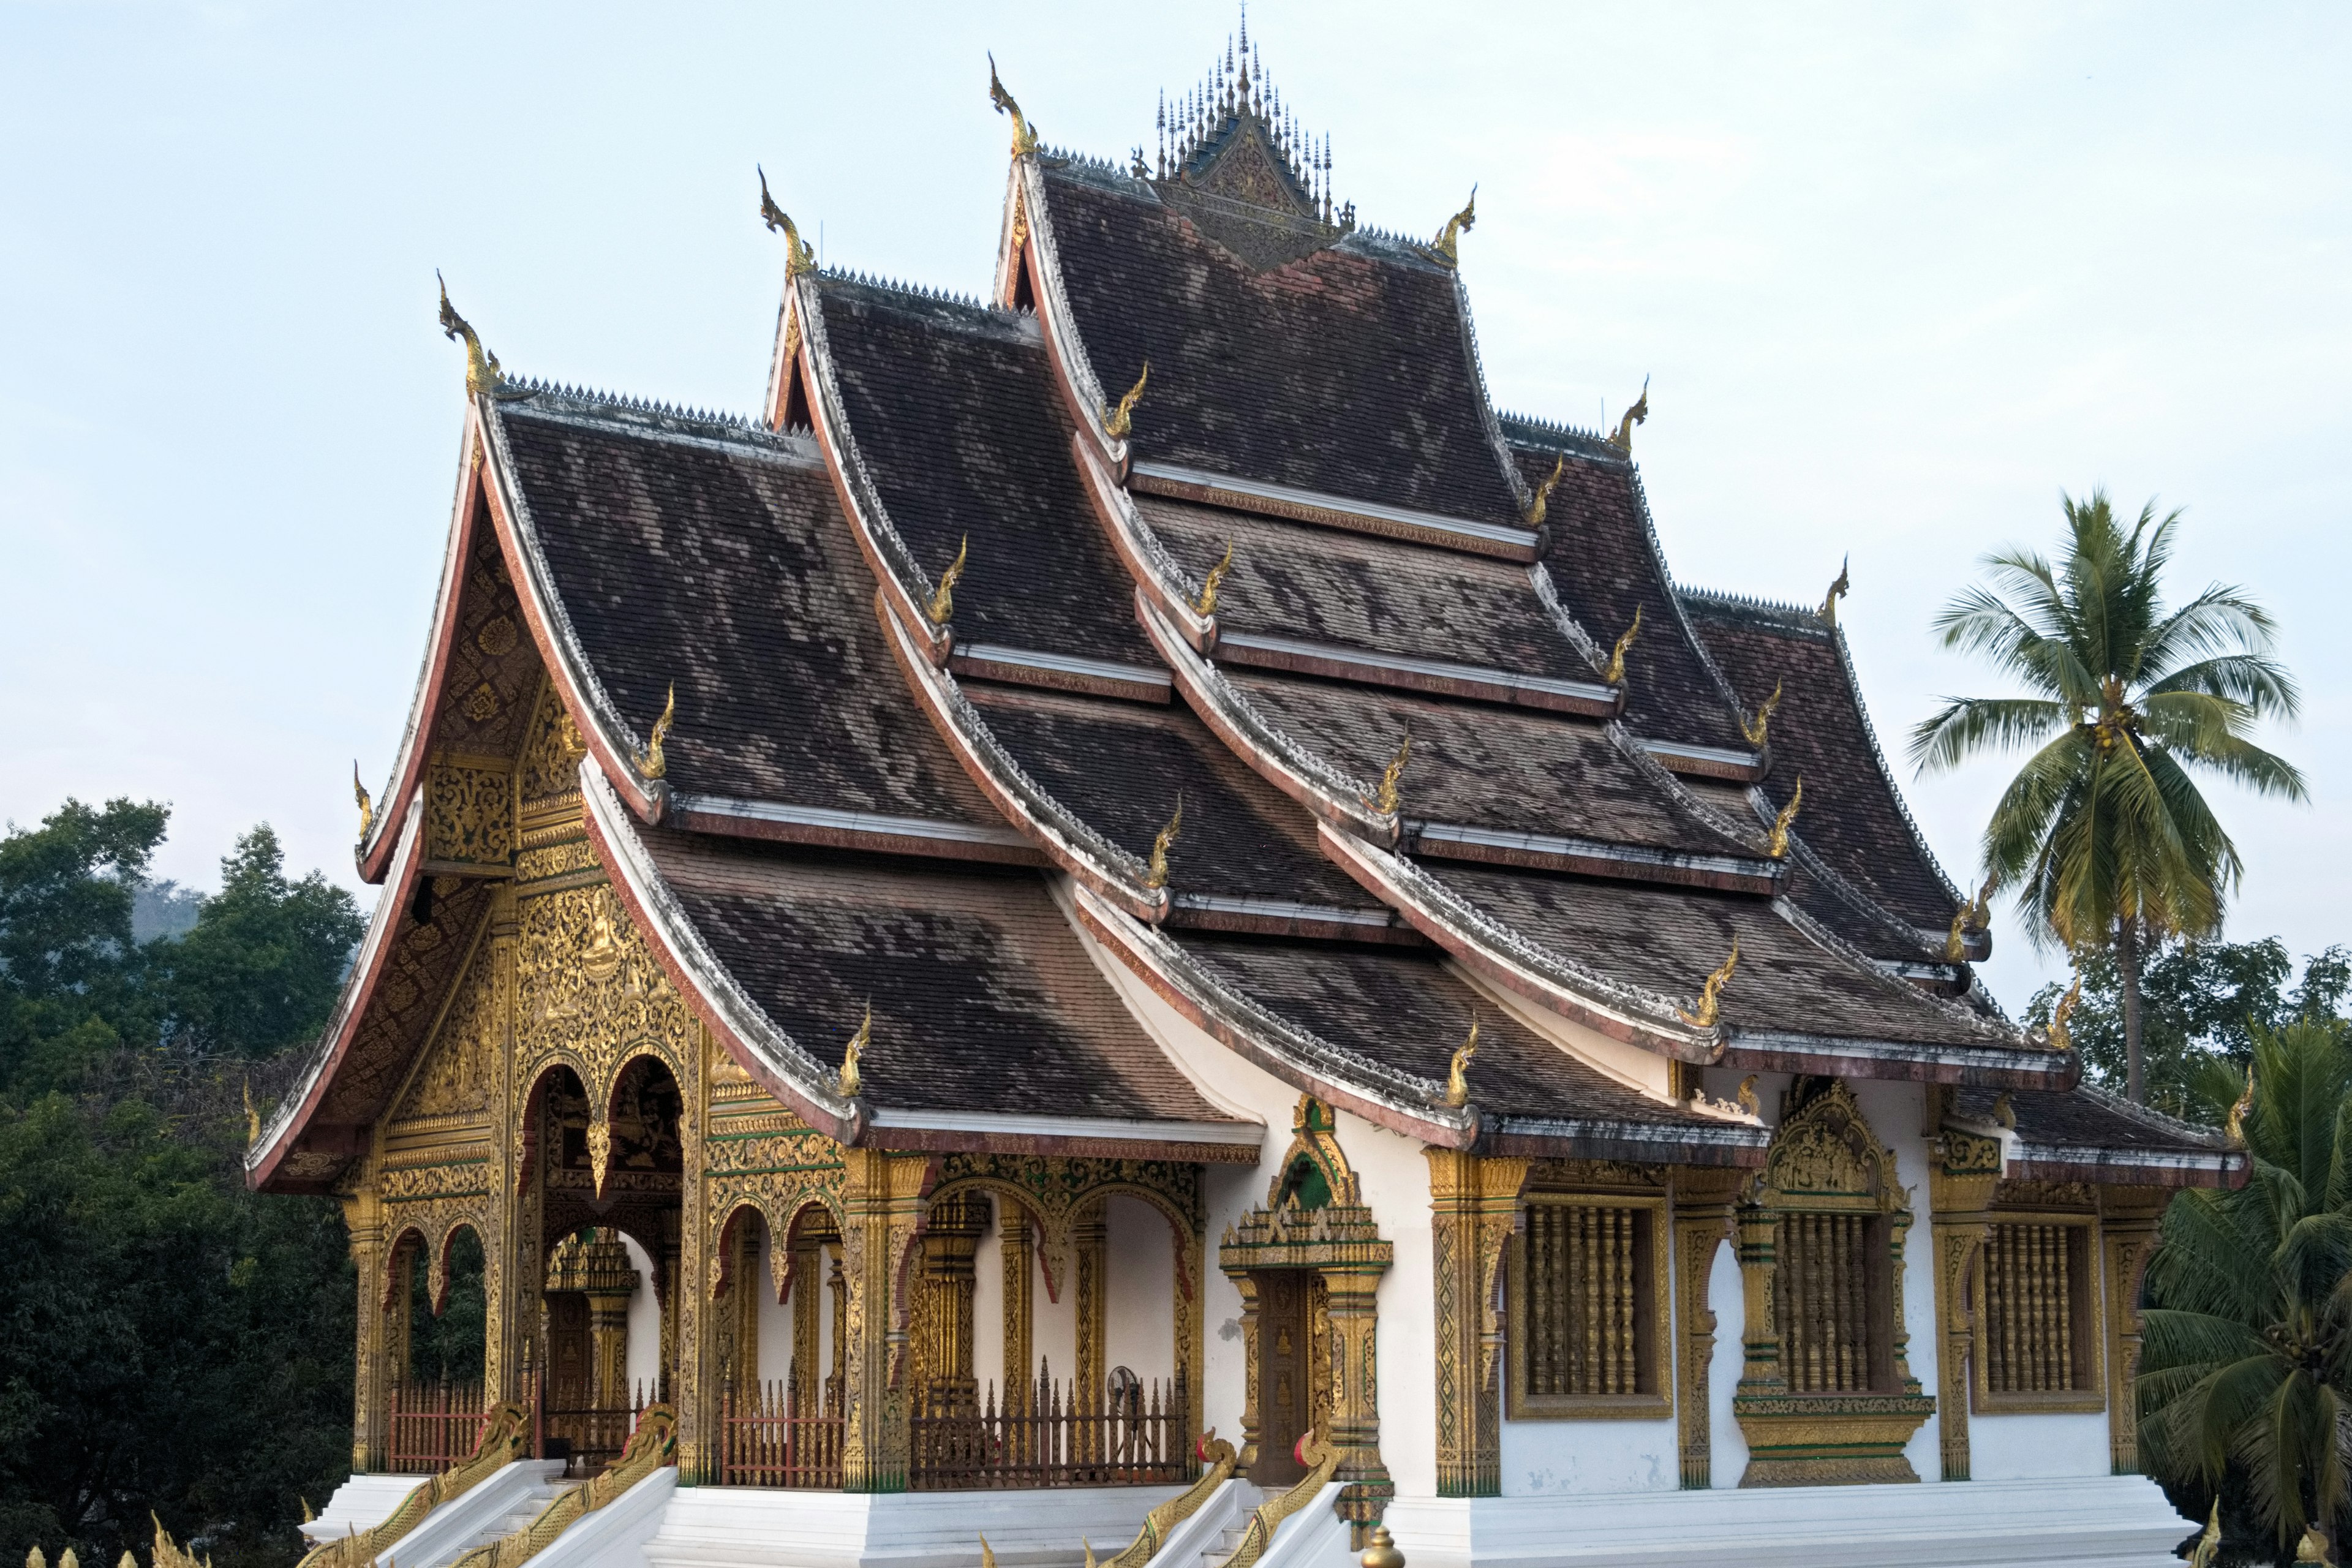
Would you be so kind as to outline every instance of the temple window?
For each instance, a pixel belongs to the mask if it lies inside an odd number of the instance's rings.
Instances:
[[[1535,1192],[1527,1196],[1523,1230],[1510,1243],[1507,1280],[1507,1412],[1511,1419],[1664,1415],[1671,1405],[1663,1335],[1669,1318],[1661,1243],[1666,1204],[1661,1195]]]
[[[1779,1263],[1778,1324],[1788,1385],[1795,1393],[1865,1393],[1885,1390],[1890,1383],[1886,1226],[1882,1217],[1863,1213],[1784,1214],[1776,1224],[1775,1248]]]
[[[1988,1413],[2101,1409],[2105,1400],[2101,1356],[2101,1301],[2095,1267],[2096,1215],[2089,1213],[2003,1211],[1996,1206],[1981,1244],[1973,1285],[1977,1310],[1971,1394],[1977,1409]]]

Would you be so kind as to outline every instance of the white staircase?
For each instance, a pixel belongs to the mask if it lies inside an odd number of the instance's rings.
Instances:
[[[477,1547],[488,1545],[527,1528],[551,1501],[570,1487],[580,1483],[565,1480],[558,1467],[554,1475],[538,1479],[514,1495],[505,1513],[488,1522],[454,1553],[452,1560]],[[414,1568],[435,1568],[431,1564],[416,1563]]]
[[[1231,1559],[1246,1535],[1250,1516],[1246,1513],[1220,1531],[1206,1547],[1197,1553],[1198,1568],[1215,1568]]]

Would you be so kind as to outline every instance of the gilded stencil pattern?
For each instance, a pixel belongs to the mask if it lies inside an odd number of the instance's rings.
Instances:
[[[394,1116],[402,1121],[487,1112],[498,1045],[492,954],[486,946],[478,953]]]
[[[511,782],[505,769],[441,763],[429,769],[425,799],[426,856],[433,861],[505,868],[514,849]]]
[[[626,1058],[650,1044],[680,1085],[692,1083],[696,1020],[657,964],[609,887],[597,884],[520,900],[519,915],[520,953],[517,1032],[520,1059],[528,1066],[515,1079],[519,1092],[525,1092],[545,1065],[559,1058],[577,1063],[593,1106],[602,1108]]]
[[[558,801],[577,802],[579,761],[586,754],[586,745],[550,680],[543,681],[531,712],[522,749],[518,781],[520,796],[527,813],[546,804]]]

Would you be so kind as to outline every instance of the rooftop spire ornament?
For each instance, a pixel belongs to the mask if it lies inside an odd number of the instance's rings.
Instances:
[[[258,1142],[261,1132],[261,1121],[252,1100],[249,1076],[243,1084],[243,1103],[248,1135],[248,1148]]]
[[[847,1043],[836,1083],[837,1091],[845,1098],[855,1098],[860,1093],[862,1086],[861,1061],[863,1052],[870,1043],[872,1029],[872,1012],[869,1001],[860,1025]]]
[[[503,387],[504,378],[497,356],[484,349],[477,333],[450,303],[444,279],[436,268],[436,282],[440,288],[439,323],[447,338],[464,342],[467,354],[467,389],[470,395],[493,393]]]
[[[1003,88],[994,65],[992,52],[989,57],[991,77],[990,96],[998,112],[1009,114],[1014,125],[1010,152],[1015,158],[1032,154],[1038,149],[1039,140],[1013,96]]]
[[[1696,1012],[1677,1008],[1678,1015],[1685,1023],[1699,1028],[1713,1028],[1717,1021],[1720,994],[1732,977],[1739,958],[1738,943],[1735,935],[1727,958],[1705,980]]]
[[[1642,608],[1637,605],[1633,620],[1624,632],[1616,639],[1603,674],[1604,683],[1613,686],[1622,684],[1625,679],[1625,657],[1640,630],[1642,620]]]
[[[1170,876],[1168,854],[1181,833],[1182,819],[1182,795],[1179,793],[1174,812],[1167,824],[1158,832],[1150,854],[1144,885],[1152,889],[1165,889]]]
[[[1648,377],[1645,376],[1643,390],[1637,401],[1624,412],[1615,431],[1606,438],[1608,445],[1630,458],[1631,452],[1632,429],[1634,425],[1645,423],[1648,414],[1647,394]]]
[[[1967,937],[1970,931],[1981,931],[1988,929],[1990,915],[1990,898],[1994,887],[1993,878],[1988,877],[1972,901],[1964,901],[1955,913],[1948,935],[1944,952],[1945,962],[1958,963],[1965,960]]]
[[[1527,525],[1530,530],[1541,527],[1547,516],[1549,499],[1563,476],[1564,470],[1564,454],[1556,458],[1555,467],[1536,490],[1532,500],[1526,513]]]
[[[1740,724],[1741,731],[1750,744],[1760,748],[1766,743],[1770,720],[1782,700],[1782,683],[1777,680],[1775,689],[1759,708],[1753,721],[1742,718]]]
[[[676,710],[674,681],[668,688],[665,709],[654,723],[646,749],[636,760],[638,772],[647,780],[657,781],[666,777],[667,766],[665,743],[674,723]]]
[[[1222,559],[1212,567],[1206,576],[1202,592],[1192,606],[1196,613],[1205,617],[1214,615],[1220,589],[1234,563],[1234,550],[1233,542],[1229,540]]]
[[[1115,408],[1107,406],[1098,407],[1098,414],[1106,435],[1115,440],[1124,440],[1129,436],[1131,429],[1131,415],[1148,383],[1150,367],[1146,361],[1138,380],[1119,400]]]
[[[1385,815],[1395,816],[1400,805],[1400,780],[1412,753],[1412,735],[1407,731],[1398,750],[1383,771],[1376,799],[1366,802]]]
[[[1774,859],[1784,858],[1789,855],[1790,829],[1801,807],[1803,796],[1803,779],[1799,775],[1790,797],[1776,815],[1768,840],[1768,852]]]
[[[1431,247],[1450,266],[1458,266],[1458,237],[1475,226],[1475,184],[1464,208],[1449,219]]]
[[[815,271],[817,264],[813,250],[800,235],[793,220],[773,200],[765,179],[763,168],[755,164],[761,185],[761,216],[767,229],[784,234],[787,244],[787,279]]]
[[[2241,1095],[2230,1109],[2225,1122],[2225,1132],[2233,1146],[2242,1148],[2245,1144],[2243,1121],[2253,1108],[2254,1082],[2254,1068],[2250,1060],[2247,1069],[2245,1086]]]
[[[2071,1049],[2070,1019],[2080,1001],[2081,981],[2078,971],[2069,989],[2055,1005],[2045,1036],[2052,1049],[2063,1052]]]
[[[1480,1026],[1478,1017],[1474,1010],[1468,1037],[1453,1054],[1450,1061],[1444,1101],[1448,1107],[1458,1109],[1468,1106],[1471,1095],[1466,1075],[1467,1069],[1478,1048]]]
[[[953,590],[964,571],[968,555],[968,534],[962,537],[958,554],[942,574],[926,606],[926,614],[934,625],[945,626],[951,617],[953,611]]]
[[[1822,605],[1816,613],[1819,618],[1833,628],[1836,624],[1836,605],[1838,600],[1847,595],[1850,589],[1850,554],[1842,561],[1841,572],[1830,586]]]
[[[354,759],[352,778],[355,798],[360,811],[361,822],[359,833],[360,841],[365,842],[373,826],[374,815],[371,795],[362,782],[357,764]]]

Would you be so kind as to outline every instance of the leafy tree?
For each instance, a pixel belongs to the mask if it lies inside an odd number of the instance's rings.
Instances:
[[[2148,956],[2142,973],[2143,1063],[2147,1102],[2171,1113],[2217,1125],[2240,1094],[2252,1051],[2253,1031],[2305,1018],[2341,1026],[2348,980],[2352,980],[2352,952],[2336,945],[2306,959],[2301,979],[2291,984],[2294,966],[2283,942],[2269,937],[2247,943],[2165,942]],[[2120,1088],[2128,1071],[2119,977],[2112,953],[2101,951],[2086,954],[2078,971],[2083,991],[2070,1021],[2070,1035],[2094,1079]],[[2026,1011],[2029,1023],[2047,1024],[2064,988],[2053,983],[2036,993]]]
[[[126,1039],[146,1038],[152,1025],[130,925],[134,888],[164,835],[168,808],[119,798],[98,809],[69,799],[35,830],[14,829],[0,837],[0,1089],[62,1082],[81,1061]]]
[[[2308,1521],[2320,1521],[2339,1538],[2352,1512],[2344,1435],[2352,1428],[2352,1058],[2336,1027],[2302,1019],[2275,1031],[2253,1031],[2256,1095],[2243,1127],[2253,1167],[2249,1184],[2236,1191],[2193,1190],[2177,1196],[2163,1220],[2163,1244],[2149,1264],[2138,1414],[2142,1452],[2177,1505],[2202,1519],[2217,1495],[2222,1503],[2225,1542],[2267,1550],[2284,1563]]]
[[[365,929],[352,896],[317,872],[290,882],[284,873],[282,847],[266,823],[240,837],[233,853],[222,859],[222,889],[202,901],[196,924],[183,938],[153,949],[160,973],[158,990],[169,1005],[169,1037],[174,1045],[202,1053],[264,1058],[314,1033],[333,1004],[346,961]]]
[[[2128,1097],[2144,1102],[2142,962],[2153,945],[2168,937],[2203,938],[2219,931],[2224,902],[2242,875],[2239,854],[2196,784],[2190,770],[2206,770],[2271,795],[2305,799],[2301,773],[2249,738],[2263,718],[2293,718],[2300,701],[2292,678],[2269,656],[2274,627],[2267,613],[2239,588],[2215,584],[2168,612],[2161,595],[2179,512],[2158,518],[2151,504],[2126,531],[2101,490],[2081,502],[2065,498],[2066,551],[2054,565],[2034,552],[2010,548],[1985,558],[1995,585],[1973,587],[1950,602],[1935,623],[1944,646],[1979,654],[2032,691],[2032,696],[1954,700],[1915,729],[1909,751],[1922,771],[1953,767],[1981,751],[2036,747],[1996,805],[1983,838],[1982,862],[1993,889],[2017,889],[2030,941],[2060,946],[2079,959],[2105,951],[2115,962],[2123,1019]]]

